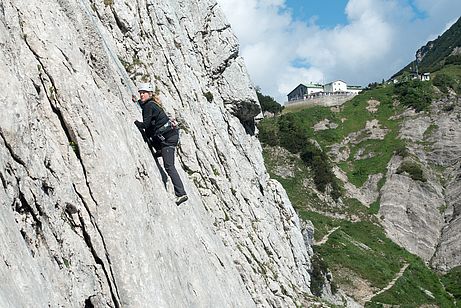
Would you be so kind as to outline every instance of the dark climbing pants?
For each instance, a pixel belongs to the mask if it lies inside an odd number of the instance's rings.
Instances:
[[[177,171],[174,164],[175,160],[175,146],[163,146],[161,150],[162,157],[165,170],[171,179],[174,187],[175,195],[177,196],[181,196],[186,194],[183,184]]]

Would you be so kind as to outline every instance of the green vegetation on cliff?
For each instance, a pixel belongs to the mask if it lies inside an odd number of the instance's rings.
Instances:
[[[259,102],[261,106],[261,108],[263,112],[267,111],[272,113],[274,114],[278,114],[282,111],[284,107],[279,104],[273,97],[266,95],[262,94],[260,89],[261,88],[257,87],[256,91]]]
[[[447,291],[448,292],[453,296],[457,303],[456,307],[461,307],[461,266],[453,269],[443,276],[441,280],[443,283]]]
[[[394,243],[388,238],[379,222],[379,198],[368,207],[356,200],[345,196],[343,185],[333,174],[333,166],[338,166],[347,176],[349,182],[360,188],[372,174],[386,174],[389,162],[395,154],[404,159],[396,172],[422,182],[427,181],[421,165],[417,159],[409,153],[403,140],[398,137],[403,114],[409,107],[419,112],[428,112],[430,103],[435,96],[430,82],[410,81],[397,86],[392,84],[377,86],[362,93],[339,108],[315,107],[293,110],[288,106],[280,116],[263,120],[259,125],[260,139],[264,146],[264,159],[270,175],[281,182],[300,217],[313,223],[315,230],[314,238],[317,243],[314,247],[316,264],[312,287],[314,294],[321,294],[323,278],[327,267],[333,274],[333,284],[343,290],[348,290],[353,293],[358,288],[364,287],[368,293],[365,297],[355,299],[366,302],[366,307],[382,307],[386,305],[400,305],[404,307],[417,307],[428,305],[443,307],[456,307],[454,299],[457,293],[456,273],[442,277],[428,268],[422,260]],[[428,126],[424,135],[429,137],[436,126]],[[329,192],[333,199],[326,198],[320,192]],[[383,187],[385,178],[378,182],[378,188]]]
[[[277,150],[273,147],[264,146],[264,156],[266,165],[272,177],[280,181],[286,190],[293,205],[303,220],[309,220],[313,223],[315,230],[314,238],[316,242],[324,242],[314,246],[315,255],[312,288],[313,294],[320,295],[323,282],[322,277],[328,269],[333,273],[333,287],[348,290],[365,286],[372,292],[366,307],[383,307],[383,304],[404,304],[404,307],[418,307],[425,304],[434,304],[441,307],[455,307],[452,299],[447,291],[456,293],[457,284],[457,278],[456,274],[444,277],[445,290],[436,273],[427,268],[421,259],[411,254],[388,239],[382,227],[378,224],[372,207],[368,208],[362,205],[356,199],[345,199],[344,204],[333,207],[322,200],[309,188],[309,181],[312,177],[312,171],[301,160],[299,156]],[[390,289],[378,295],[378,291],[388,286],[398,275],[402,275]],[[289,170],[281,170],[283,166],[287,166]],[[407,266],[404,272],[399,272]]]
[[[405,106],[410,107],[414,109],[418,112],[420,111],[427,110],[431,103],[434,97],[433,91],[431,83],[427,81],[423,82],[416,79],[400,82],[395,85],[395,92],[397,95],[400,102]]]
[[[331,196],[336,199],[341,195],[337,181],[334,176],[327,155],[309,139],[309,135],[302,121],[302,117],[292,113],[288,113],[276,118],[268,119],[262,121],[259,127],[260,131],[259,139],[264,143],[273,146],[279,146],[284,148],[293,154],[298,154],[305,165],[309,167],[312,172],[312,176],[317,189],[324,193],[328,184],[331,188]]]
[[[397,137],[400,120],[393,117],[403,110],[403,106],[394,106],[394,86],[389,86],[367,91],[343,105],[339,112],[334,112],[330,108],[317,106],[291,113],[289,107],[280,117],[264,119],[259,126],[260,132],[259,139],[265,144],[272,146],[279,145],[294,153],[300,153],[306,164],[316,166],[318,188],[322,191],[325,184],[329,183],[335,183],[331,175],[331,165],[328,158],[324,153],[328,153],[333,145],[337,144],[348,137],[355,141],[343,146],[339,146],[339,150],[350,149],[350,154],[348,158],[338,164],[347,175],[351,183],[360,186],[365,182],[370,174],[384,173],[388,162],[396,150],[402,146],[402,142]],[[370,135],[373,129],[366,129],[366,124],[370,124],[372,120],[376,121],[385,132],[383,139],[373,139]],[[313,126],[323,120],[327,120],[332,125],[338,126],[334,129],[330,129],[315,131]],[[379,102],[376,112],[369,108],[369,101]],[[315,140],[321,149],[316,149],[309,140]],[[337,192],[341,191],[337,184],[333,184]],[[317,156],[317,161],[313,161],[312,156]],[[304,150],[312,152],[311,154],[303,152]]]

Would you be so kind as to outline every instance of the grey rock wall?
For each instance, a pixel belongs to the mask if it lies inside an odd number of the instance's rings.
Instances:
[[[240,307],[263,306],[291,307],[307,303],[309,294],[310,248],[304,243],[298,218],[280,184],[269,178],[264,166],[259,142],[252,134],[252,120],[260,111],[255,92],[238,51],[238,43],[215,1],[106,1],[70,0],[32,1],[3,0],[0,4],[0,69],[2,73],[0,80],[0,207],[0,307],[81,307],[86,305],[98,307]],[[140,116],[140,110],[130,101],[136,85],[132,81],[151,81],[157,87],[166,110],[181,122],[181,143],[178,149],[177,165],[190,197],[188,202],[178,207],[174,204],[171,184],[162,182],[161,159],[156,162],[133,124]]]
[[[306,107],[315,106],[322,106],[327,107],[340,106],[350,100],[356,95],[351,94],[349,95],[339,95],[321,96],[319,97],[300,100],[288,101],[284,104],[292,108],[300,106]]]
[[[461,172],[460,168],[461,138],[461,107],[459,98],[453,96],[433,103],[430,112],[425,112],[419,114],[409,113],[405,116],[400,132],[400,136],[405,142],[408,152],[407,157],[395,156],[389,164],[386,183],[381,190],[380,209],[379,214],[383,219],[383,224],[390,238],[410,251],[418,255],[424,260],[438,270],[446,271],[457,266],[461,265],[461,243],[460,239],[461,223],[460,216],[461,210]],[[410,174],[397,172],[403,161],[411,161],[417,164],[422,171],[424,180],[414,180]]]
[[[439,117],[437,124],[438,128],[431,137],[430,140],[433,144],[433,150],[428,157],[430,161],[444,167],[443,176],[445,183],[445,206],[442,212],[445,224],[442,230],[436,253],[431,261],[433,266],[438,269],[445,271],[461,265],[461,153],[461,102],[459,97],[450,100],[440,102],[438,108],[442,110],[437,113]],[[448,113],[442,111],[445,109],[451,111]]]
[[[416,181],[412,179],[406,174],[394,174],[403,161],[396,156],[389,164],[389,174],[385,184],[381,190],[380,209],[379,213],[384,218],[383,223],[389,237],[409,251],[419,256],[428,263],[436,249],[440,235],[441,230],[444,224],[443,218],[440,212],[445,203],[443,192],[443,187],[433,179],[427,182]]]

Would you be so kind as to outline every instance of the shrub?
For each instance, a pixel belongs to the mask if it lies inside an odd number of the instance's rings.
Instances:
[[[311,142],[307,142],[300,156],[303,161],[306,165],[310,167],[313,172],[313,179],[317,189],[322,192],[325,192],[327,185],[331,185],[331,195],[336,201],[341,195],[341,193],[335,177],[332,171],[327,155],[313,144]]]
[[[395,151],[395,155],[401,156],[403,158],[407,157],[409,155],[409,151],[408,150],[404,145],[400,145]]]
[[[421,167],[416,162],[410,161],[404,161],[399,167],[397,170],[397,174],[406,173],[414,180],[420,181],[422,182],[426,182],[427,180],[424,176]]]
[[[295,154],[301,152],[307,143],[307,134],[302,127],[301,123],[298,123],[296,116],[291,113],[289,114],[285,114],[278,118],[279,138],[280,145],[291,152]]]
[[[445,61],[445,65],[453,64],[456,65],[461,65],[461,55],[452,55],[448,57],[447,57]]]
[[[379,213],[380,205],[380,203],[378,199],[377,201],[375,201],[371,204],[370,205],[368,211],[368,213],[374,215]]]
[[[275,146],[279,145],[278,130],[279,132],[277,122],[272,119],[263,119],[258,125],[259,133],[258,137],[261,142],[267,144],[271,146]]]
[[[80,155],[79,148],[77,143],[73,141],[70,141],[69,144],[74,152],[79,158]]]
[[[417,79],[414,80],[406,81],[396,84],[394,88],[395,93],[402,104],[408,107],[414,108],[418,112],[425,110],[429,107],[432,101],[433,97],[433,93],[430,82],[423,82]]]
[[[441,280],[445,286],[447,291],[451,294],[452,294],[458,303],[461,302],[461,266],[458,267],[453,269],[448,273],[444,276],[443,276]]]
[[[443,106],[442,110],[445,112],[449,112],[454,110],[454,105],[452,104],[447,105]]]
[[[270,96],[264,95],[260,92],[259,88],[257,88],[256,93],[261,106],[262,112],[267,111],[276,114],[280,113],[284,108],[284,107],[279,104],[274,98]]]
[[[371,82],[373,83],[369,83],[366,89],[367,90],[376,89],[378,87],[378,83],[376,82]]]
[[[207,100],[208,102],[212,102],[213,100],[213,95],[212,93],[208,91],[209,92],[203,92],[203,94]]]
[[[325,284],[325,280],[327,275],[328,275],[328,270],[327,265],[321,258],[318,254],[314,254],[311,260],[312,264],[311,283],[310,289],[311,289],[312,294],[319,297],[322,295],[322,291]]]
[[[455,84],[455,80],[450,76],[444,73],[440,73],[442,74],[437,74],[433,80],[433,85],[437,87],[444,93],[448,93],[448,89],[450,88],[454,88]]]

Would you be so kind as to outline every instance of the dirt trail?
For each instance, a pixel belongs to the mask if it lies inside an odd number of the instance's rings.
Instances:
[[[384,288],[370,295],[363,299],[364,304],[365,303],[369,301],[374,297],[388,290],[394,286],[396,282],[403,274],[408,267],[410,265],[407,263],[406,262],[391,282]]]
[[[327,242],[329,238],[330,235],[334,232],[340,228],[340,226],[338,226],[332,229],[319,241],[318,242],[314,241],[314,245],[321,245]]]

